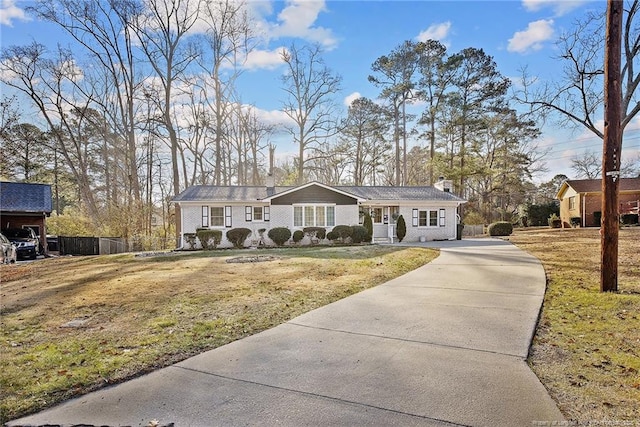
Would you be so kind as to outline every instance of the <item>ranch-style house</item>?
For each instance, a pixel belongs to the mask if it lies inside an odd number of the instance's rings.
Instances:
[[[451,193],[452,181],[442,180],[431,186],[408,187],[374,186],[329,186],[316,181],[297,186],[226,186],[198,185],[190,187],[172,199],[176,209],[176,222],[180,248],[190,248],[184,236],[201,228],[223,230],[223,240],[219,247],[228,247],[232,245],[224,238],[226,230],[234,228],[249,228],[252,232],[244,246],[255,245],[261,233],[267,245],[274,244],[266,237],[269,229],[277,227],[288,227],[292,232],[308,227],[323,227],[329,232],[335,225],[353,225],[362,224],[365,211],[371,214],[373,222],[373,242],[397,242],[396,231],[396,220],[400,214],[405,220],[407,232],[403,241],[412,242],[431,240],[456,240],[459,220],[457,208],[466,201]]]

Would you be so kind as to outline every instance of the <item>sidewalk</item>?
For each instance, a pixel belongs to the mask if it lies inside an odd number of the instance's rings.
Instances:
[[[441,247],[441,255],[433,262],[392,281],[308,313],[282,325],[133,380],[70,401],[46,411],[8,423],[7,426],[46,425],[148,426],[151,420],[158,420],[160,425],[191,426],[364,426],[529,426],[564,418],[525,361],[545,290],[545,272],[538,261],[507,242],[491,239],[468,239],[453,242],[426,242],[423,246]]]

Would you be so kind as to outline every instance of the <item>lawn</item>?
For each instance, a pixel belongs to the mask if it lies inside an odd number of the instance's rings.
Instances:
[[[77,395],[128,379],[280,324],[298,315],[391,279],[427,263],[437,256],[437,250],[372,246],[354,246],[232,251],[206,251],[150,257],[136,257],[131,254],[93,257],[64,257],[17,265],[0,266],[0,293],[2,369],[0,373],[0,423],[45,408]],[[248,261],[258,256],[267,261],[231,263],[226,261]]]
[[[541,260],[547,273],[548,286],[540,321],[530,354],[529,363],[567,418],[576,421],[578,425],[636,425],[640,420],[640,227],[621,229],[619,239],[619,276],[617,293],[600,293],[599,288],[600,244],[599,229],[554,229],[518,230],[509,239],[518,246]]]

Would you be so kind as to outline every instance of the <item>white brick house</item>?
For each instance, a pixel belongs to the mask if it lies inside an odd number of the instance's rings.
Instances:
[[[259,237],[259,230],[268,230],[263,233],[266,244],[273,244],[267,236],[269,228],[286,227],[293,231],[309,227],[323,227],[330,231],[335,225],[353,225],[362,224],[363,212],[370,212],[374,225],[374,241],[397,242],[395,220],[400,214],[405,218],[407,233],[403,241],[409,242],[423,240],[456,240],[458,219],[457,207],[466,201],[458,198],[449,191],[451,187],[450,181],[440,181],[433,186],[411,187],[365,186],[330,186],[315,182],[293,187],[221,186],[198,185],[190,187],[172,199],[176,206],[177,230],[180,236],[179,247],[188,247],[184,237],[185,233],[195,233],[198,228],[220,229],[223,234],[222,248],[231,244],[225,239],[226,231],[233,228],[247,228],[253,231],[245,244],[253,244]]]

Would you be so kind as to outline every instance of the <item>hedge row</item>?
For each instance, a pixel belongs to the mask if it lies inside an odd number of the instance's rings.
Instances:
[[[336,242],[357,244],[371,241],[371,234],[367,227],[359,225],[354,226],[342,225],[337,225],[328,234],[325,228],[321,227],[306,227],[301,230],[297,230],[292,233],[290,229],[285,227],[276,227],[268,230],[267,236],[278,246],[282,246],[291,239],[296,243],[302,241],[305,236],[309,237],[312,243],[326,239]],[[215,249],[222,242],[222,231],[201,228],[196,230],[196,233],[185,233],[184,238],[191,248],[195,248],[198,239],[202,247],[205,250]],[[247,228],[235,228],[227,231],[226,236],[227,240],[236,248],[243,248],[246,240],[253,232]]]

